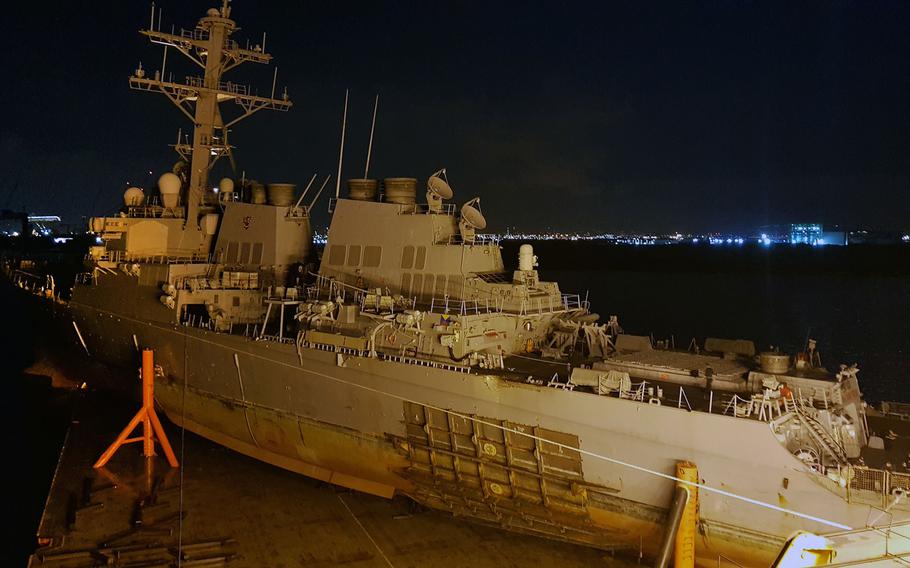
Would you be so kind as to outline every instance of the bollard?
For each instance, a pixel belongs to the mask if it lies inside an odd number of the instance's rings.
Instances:
[[[685,488],[690,493],[682,514],[676,536],[674,563],[674,568],[693,568],[695,564],[695,551],[698,517],[698,495],[697,486],[678,482],[676,486]],[[697,467],[692,463],[685,461],[677,463],[676,477],[682,480],[697,484],[699,480]]]

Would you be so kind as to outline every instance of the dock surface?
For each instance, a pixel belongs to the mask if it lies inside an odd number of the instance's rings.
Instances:
[[[626,560],[614,558],[607,552],[518,534],[475,524],[435,511],[421,509],[405,498],[383,499],[338,488],[245,457],[167,423],[165,428],[182,466],[172,470],[162,456],[147,461],[141,454],[142,444],[132,444],[121,449],[104,469],[95,470],[91,466],[136,410],[137,403],[91,392],[79,405],[60,457],[38,533],[42,546],[29,558],[29,566],[80,567],[106,565],[142,567],[160,566],[311,567],[394,568],[426,566],[449,567],[633,566],[626,551]]]

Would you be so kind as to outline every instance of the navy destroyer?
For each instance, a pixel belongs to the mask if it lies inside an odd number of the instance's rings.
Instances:
[[[315,180],[298,196],[294,185],[225,178],[214,185],[209,177],[216,160],[234,157],[227,133],[240,120],[261,110],[285,111],[293,106],[286,93],[264,97],[221,76],[240,63],[269,63],[263,44],[243,47],[232,38],[236,27],[227,4],[209,10],[193,29],[165,32],[150,24],[143,35],[198,62],[205,75],[177,82],[163,68],[151,74],[140,67],[128,80],[132,89],[164,93],[193,123],[192,136],[178,136],[179,163],[152,188],[129,188],[118,214],[92,218],[90,229],[99,237],[66,300],[46,282],[36,285],[14,275],[20,286],[39,289],[78,349],[117,372],[132,387],[139,348],[154,348],[161,371],[156,400],[171,421],[231,449],[300,474],[379,496],[405,495],[424,505],[481,523],[605,549],[630,546],[655,555],[664,539],[664,524],[674,493],[677,462],[690,462],[699,468],[696,555],[713,562],[721,555],[746,565],[767,565],[794,531],[830,532],[909,516],[904,494],[910,475],[870,466],[883,462],[883,439],[871,434],[855,366],[831,373],[822,367],[813,343],[802,354],[758,353],[751,341],[714,339],[684,351],[624,332],[615,316],[600,324],[587,299],[540,278],[532,245],[522,245],[515,263],[504,261],[499,243],[481,234],[487,224],[476,196],[457,206],[444,169],[425,178],[356,179],[328,202],[332,220],[319,265],[307,265],[311,255],[310,211],[317,200],[304,201]]]

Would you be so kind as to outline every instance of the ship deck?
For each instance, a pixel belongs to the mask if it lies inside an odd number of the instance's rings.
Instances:
[[[675,381],[669,376],[665,379],[637,378],[630,372],[633,392],[623,395],[629,402],[650,403],[691,411],[720,414],[741,419],[769,422],[783,415],[787,410],[782,398],[771,398],[766,401],[761,393],[745,392],[724,387],[740,381],[715,381],[710,389],[706,387],[704,378],[694,378],[690,381]],[[504,369],[485,370],[506,380],[558,388],[570,388],[576,392],[595,393],[595,389],[589,386],[567,385],[572,369],[583,365],[590,368],[595,361],[574,357],[567,360],[557,361],[536,355],[512,355],[504,359]],[[910,430],[908,430],[908,447],[890,452],[870,451],[867,465],[880,464],[897,458],[902,451],[904,458],[897,460],[896,465],[906,461],[910,465]],[[706,356],[693,356],[681,359],[673,356],[681,356],[687,353],[654,350],[650,352],[668,356],[651,357],[647,361],[660,361],[666,364],[677,364],[681,361],[702,361]],[[811,378],[821,378],[828,373],[822,369],[817,369]],[[688,370],[674,365],[673,369],[684,375]],[[885,439],[886,449],[894,446],[892,440]],[[619,393],[614,392],[603,396],[619,397]],[[726,361],[719,358],[707,356],[715,361]],[[821,407],[823,402],[816,399],[815,404]],[[736,368],[731,366],[719,368],[727,370]],[[730,362],[736,365],[744,365],[740,362]],[[865,457],[868,448],[863,448]]]
[[[688,384],[684,385],[668,380],[645,379],[645,387],[653,387],[653,392],[645,395],[645,402],[651,398],[659,398],[662,404],[702,412],[723,413],[726,406],[735,395],[742,397],[747,395],[717,388],[708,389],[703,386]],[[589,365],[593,362],[573,359],[569,361],[557,361],[529,355],[513,356],[505,357],[505,370],[486,371],[501,375],[504,379],[526,383],[530,377],[547,384],[551,381],[564,383],[568,380],[572,368],[582,364]],[[584,392],[593,392],[592,388],[584,386],[575,386],[574,390]],[[639,385],[643,380],[632,377],[633,386]],[[758,419],[757,409],[751,417]]]
[[[91,465],[130,417],[136,403],[92,392],[80,406],[64,445],[38,532],[39,541],[47,543],[30,557],[29,566],[81,567],[109,564],[127,566],[178,566],[198,566],[312,566],[316,567],[493,566],[633,566],[603,551],[513,533],[460,520],[439,512],[419,509],[407,498],[388,500],[341,489],[258,462],[167,424],[165,428],[183,467],[171,470],[163,458],[156,458],[148,468],[139,443],[123,447],[105,468],[95,471]]]
[[[704,376],[705,370],[710,367],[718,377],[745,377],[750,369],[747,365],[737,359],[729,359],[708,355],[687,353],[665,350],[644,350],[631,352],[622,352],[612,357],[611,360],[623,363],[630,363],[650,367],[685,373],[698,372],[700,376]]]

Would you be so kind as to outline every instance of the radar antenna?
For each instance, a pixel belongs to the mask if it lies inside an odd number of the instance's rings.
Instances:
[[[175,150],[190,163],[190,177],[186,194],[185,228],[199,229],[199,211],[208,187],[208,177],[215,162],[226,154],[233,163],[232,148],[227,141],[229,129],[242,120],[263,109],[287,111],[292,105],[285,90],[281,98],[275,98],[276,67],[270,98],[254,95],[248,85],[220,81],[224,73],[245,62],[268,64],[273,57],[264,51],[264,45],[252,48],[242,48],[230,36],[239,29],[230,17],[229,0],[224,0],[220,9],[211,7],[192,30],[167,33],[160,30],[160,19],[156,30],[154,12],[148,29],[139,31],[153,43],[165,46],[165,54],[161,69],[150,78],[140,66],[129,80],[130,88],[137,90],[162,93],[194,123],[193,142],[178,140]],[[175,82],[172,77],[165,77],[166,52],[171,46],[205,71],[203,76],[188,77],[186,83]],[[219,103],[232,100],[240,109],[239,115],[227,121],[223,118]]]
[[[439,170],[430,176],[427,181],[427,191],[426,195],[429,212],[442,212],[442,201],[453,197],[454,193],[447,180],[446,172],[445,168]],[[444,180],[442,176],[446,177]]]
[[[476,231],[486,229],[487,221],[479,209],[480,197],[475,197],[463,205],[461,209],[461,218],[459,226],[463,242],[472,243],[475,241]]]

